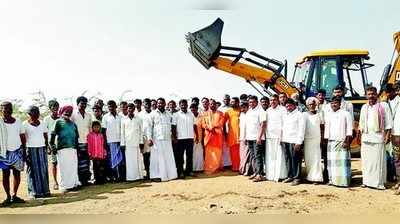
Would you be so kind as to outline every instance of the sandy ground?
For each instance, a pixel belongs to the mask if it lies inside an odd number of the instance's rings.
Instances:
[[[77,192],[72,192],[62,195],[57,191],[52,192],[53,196],[49,198],[32,200],[24,204],[15,204],[8,208],[0,208],[0,214],[14,213],[19,214],[25,213],[32,214],[40,213],[75,214],[158,214],[247,214],[251,213],[262,214],[306,214],[310,213],[317,214],[325,213],[352,214],[400,213],[400,196],[393,195],[393,190],[377,190],[360,187],[361,181],[360,160],[355,158],[352,162],[353,172],[353,185],[349,188],[340,188],[323,185],[302,184],[298,186],[292,186],[283,183],[267,182],[253,183],[245,177],[226,171],[214,176],[207,176],[200,174],[195,178],[183,180],[176,180],[162,183],[144,182],[113,184],[86,187]],[[25,176],[24,174],[20,190],[20,197],[27,198]],[[5,195],[2,190],[0,197],[4,199]]]

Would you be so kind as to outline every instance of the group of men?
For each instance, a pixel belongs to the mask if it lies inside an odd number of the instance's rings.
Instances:
[[[241,94],[240,98],[225,95],[222,105],[213,99],[194,97],[190,104],[185,98],[178,102],[179,110],[174,100],[167,103],[164,98],[136,100],[132,103],[120,102],[118,107],[114,100],[107,101],[108,114],[104,112],[103,100],[96,101],[90,114],[86,109],[88,100],[82,96],[77,98],[77,106],[74,111],[71,106],[59,108],[58,101],[49,101],[50,114],[42,120],[46,127],[40,130],[33,129],[41,122],[35,120],[34,109],[29,112],[31,118],[26,126],[32,129],[31,136],[44,136],[43,147],[47,147],[51,156],[52,172],[55,184],[52,189],[58,189],[59,185],[58,176],[61,176],[61,188],[65,190],[73,189],[80,185],[88,185],[91,181],[93,172],[96,183],[130,181],[145,179],[156,181],[165,181],[194,175],[194,171],[203,171],[207,174],[213,174],[228,167],[256,182],[267,180],[280,181],[297,185],[306,180],[316,183],[326,182],[336,186],[349,187],[351,179],[350,144],[357,137],[357,133],[361,133],[361,154],[363,181],[362,187],[384,189],[388,175],[390,164],[394,166],[394,179],[400,175],[400,85],[387,85],[388,102],[380,102],[376,87],[368,87],[366,91],[368,102],[362,106],[358,123],[354,121],[353,104],[344,100],[344,89],[340,86],[336,87],[329,102],[325,100],[326,90],[319,90],[315,97],[311,97],[305,100],[288,98],[286,94],[274,95],[270,98],[262,97],[259,102],[257,96]],[[2,204],[24,202],[17,195],[23,163],[26,158],[26,129],[20,127],[18,118],[12,117],[12,104],[4,101],[1,109],[3,116],[0,123],[0,167],[3,171],[3,185],[8,198]],[[75,157],[63,156],[64,152],[72,152],[64,148],[73,149]],[[11,169],[13,174],[13,193],[10,192],[10,173]],[[306,166],[306,178],[302,174],[303,158]],[[40,180],[33,178],[29,183],[34,184]],[[43,161],[37,167],[48,167]],[[49,143],[47,137],[47,132],[52,135]],[[76,180],[71,179],[72,175],[76,171]],[[47,176],[41,179],[48,184]],[[358,124],[358,128],[353,129],[353,124]],[[30,160],[28,166],[34,166]],[[101,157],[93,157],[95,153]],[[72,124],[69,130],[69,120]]]

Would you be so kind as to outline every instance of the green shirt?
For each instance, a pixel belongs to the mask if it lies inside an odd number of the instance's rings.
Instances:
[[[65,148],[76,148],[78,140],[78,136],[79,136],[77,127],[76,126],[72,121],[67,121],[63,119],[58,119],[55,124],[54,130],[53,132],[57,137],[57,149],[59,150]]]

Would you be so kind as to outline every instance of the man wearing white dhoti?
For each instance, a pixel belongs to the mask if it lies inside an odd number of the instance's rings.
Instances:
[[[132,103],[128,103],[128,113],[126,117],[122,118],[121,125],[121,146],[125,146],[126,170],[126,180],[131,181],[143,179],[143,167],[141,150],[143,150],[143,126],[141,118],[137,117],[134,113],[135,109],[135,105]]]
[[[371,86],[366,89],[368,103],[362,106],[360,117],[360,128],[362,135],[361,152],[361,156],[363,180],[363,186],[372,187],[378,189],[385,189],[386,175],[386,162],[384,145],[390,141],[390,134],[393,123],[389,107],[387,103],[378,101],[377,90],[375,87]]]
[[[324,122],[323,117],[323,113],[318,113],[316,109],[318,104],[318,98],[311,97],[306,100],[308,111],[303,113],[305,121],[304,149],[304,157],[306,168],[306,180],[314,183],[323,181],[323,170],[321,162],[321,149],[320,145],[321,141],[321,134]]]
[[[223,149],[222,155],[223,153],[222,159],[223,157],[223,163],[222,163],[224,167],[227,167],[232,165],[229,147],[229,145],[227,142],[227,135],[224,134],[223,146],[222,151]],[[226,111],[231,108],[230,103],[230,99],[231,101],[230,95],[226,94],[225,93],[223,100],[223,105],[217,109],[220,111],[221,111],[224,115]],[[226,123],[224,126],[224,133],[228,133],[228,126]]]
[[[352,128],[353,130],[352,119],[350,113],[344,109],[340,109],[341,97],[333,97],[331,103],[331,108],[332,110],[327,113],[325,117],[325,127],[324,138],[328,140],[327,147],[327,152],[329,183],[331,185],[339,186],[344,187],[349,187],[351,180],[351,166],[350,147],[350,143],[352,136]]]
[[[166,181],[177,178],[177,173],[172,146],[172,125],[176,126],[170,113],[166,112],[165,107],[165,101],[162,97],[157,100],[157,109],[151,113],[151,123],[149,129],[149,133],[146,135],[150,136],[149,141],[149,145],[152,146],[152,151],[150,159],[150,178],[156,181]]]
[[[285,158],[285,154],[281,145],[282,134],[283,120],[283,116],[286,112],[286,108],[280,105],[279,104],[279,96],[274,94],[270,100],[270,106],[266,112],[266,160],[266,176],[267,180],[279,181],[287,178],[288,172],[286,165]]]

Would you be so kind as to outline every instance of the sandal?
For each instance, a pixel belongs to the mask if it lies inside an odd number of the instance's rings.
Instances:
[[[12,203],[26,203],[24,202],[26,201],[21,198],[15,195],[11,197],[13,198],[11,199]]]
[[[58,190],[59,189],[59,185],[58,184],[54,184],[53,186],[53,190]]]
[[[12,204],[11,198],[9,197],[7,197],[0,205],[2,207],[6,207]]]

